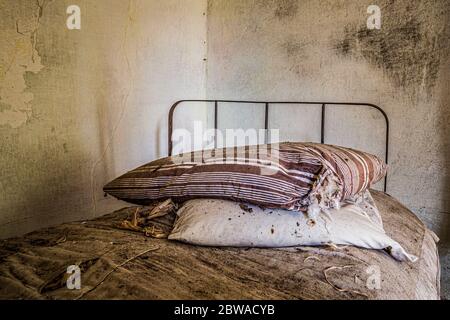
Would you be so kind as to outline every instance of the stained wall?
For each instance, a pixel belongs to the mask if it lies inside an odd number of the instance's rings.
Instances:
[[[167,116],[169,105],[177,99],[203,97],[205,92],[206,16],[206,2],[197,0],[131,0],[59,1],[0,0],[0,238],[10,237],[58,223],[94,217],[127,204],[103,197],[102,186],[111,179],[137,166],[167,154]],[[69,30],[66,26],[67,6],[77,4],[81,11],[81,30]],[[189,126],[193,119],[203,119],[205,112],[200,107],[191,112],[177,112],[179,126]]]
[[[450,80],[449,76],[450,30],[450,2],[445,0],[394,1],[348,0],[245,0],[241,1],[209,0],[208,5],[208,43],[207,96],[234,99],[371,102],[382,107],[388,115],[391,127],[389,148],[390,164],[387,191],[416,213],[423,221],[439,235],[444,278],[443,285],[449,291],[450,169]],[[384,130],[382,118],[375,113],[363,109],[339,110],[330,108],[327,114],[328,123],[325,135],[327,142],[356,147],[383,156]],[[290,108],[273,107],[274,120],[268,125],[281,129],[281,140],[297,140],[320,141],[320,112],[311,108]],[[256,110],[248,110],[241,106],[241,113],[220,110],[225,124],[247,127],[261,125],[261,119],[256,115]],[[381,30],[367,30],[368,8],[372,3],[381,7],[382,21]]]

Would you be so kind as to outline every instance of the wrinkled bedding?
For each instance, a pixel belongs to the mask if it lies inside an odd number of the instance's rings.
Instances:
[[[134,212],[136,207],[125,208],[94,220],[69,223],[31,233],[23,237],[0,241],[0,299],[249,299],[439,299],[439,265],[436,244],[437,238],[417,217],[393,198],[383,192],[371,191],[381,214],[387,234],[402,245],[407,251],[419,257],[418,262],[397,262],[384,251],[363,249],[349,246],[301,247],[278,249],[250,248],[221,248],[194,246],[164,239],[149,238],[140,233],[115,228],[115,224]],[[81,268],[81,290],[70,290],[66,287],[67,267],[76,264]],[[174,219],[174,214],[155,219],[154,223],[158,228],[170,230]]]

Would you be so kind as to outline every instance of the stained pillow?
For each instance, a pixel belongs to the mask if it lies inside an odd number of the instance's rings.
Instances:
[[[175,201],[180,202],[196,198],[215,198],[247,202],[269,208],[278,208],[296,211],[308,211],[311,217],[315,217],[319,211],[339,207],[340,201],[359,194],[381,179],[385,175],[386,167],[382,160],[371,154],[347,148],[313,143],[286,143],[207,150],[182,154],[157,160],[133,170],[108,183],[104,188],[105,192],[120,199],[134,203],[145,203],[153,200],[171,198]]]
[[[399,261],[417,261],[416,257],[407,253],[400,244],[387,236],[382,226],[377,218],[372,217],[359,206],[352,203],[344,203],[340,209],[331,209],[332,220],[330,220],[324,216],[319,217],[316,221],[309,219],[305,214],[279,209],[263,209],[257,206],[243,204],[226,200],[210,199],[194,199],[186,202],[177,212],[178,218],[169,237],[170,240],[176,240],[196,245],[238,247],[279,247],[302,246],[331,245],[351,245],[371,249],[384,249]]]

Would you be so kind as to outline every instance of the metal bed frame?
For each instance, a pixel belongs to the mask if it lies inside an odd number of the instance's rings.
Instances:
[[[229,103],[252,104],[261,104],[265,106],[264,130],[268,130],[269,124],[269,108],[271,104],[284,105],[314,105],[321,106],[321,144],[325,143],[325,135],[324,135],[326,119],[325,120],[326,108],[327,105],[334,106],[358,106],[369,107],[378,110],[384,117],[386,126],[385,147],[385,162],[388,163],[389,133],[389,120],[385,111],[375,104],[367,103],[341,102],[317,102],[295,101],[250,101],[232,100],[189,99],[185,100],[180,100],[175,102],[170,108],[168,120],[168,155],[171,156],[172,154],[173,143],[172,139],[173,125],[173,117],[175,109],[181,104],[185,102],[193,102],[214,103],[214,129],[218,129],[218,109],[219,103]],[[384,181],[384,193],[387,189],[387,174]],[[267,141],[267,134],[266,136],[266,143]]]

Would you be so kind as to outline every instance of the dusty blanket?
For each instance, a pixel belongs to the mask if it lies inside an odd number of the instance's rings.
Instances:
[[[421,258],[415,263],[398,262],[382,251],[369,250],[352,247],[300,247],[284,249],[234,248],[215,248],[194,246],[164,239],[147,238],[141,233],[118,229],[112,226],[134,212],[136,207],[126,208],[92,221],[70,223],[32,233],[20,238],[0,241],[0,298],[7,299],[25,298],[38,299],[208,299],[438,299],[439,295],[438,259],[434,235],[408,210],[391,197],[383,193],[374,191],[373,195],[382,216],[386,233],[404,246],[407,251]],[[78,264],[81,270],[81,290],[66,289],[67,266]],[[155,221],[156,227],[170,229],[173,216],[165,216]]]

